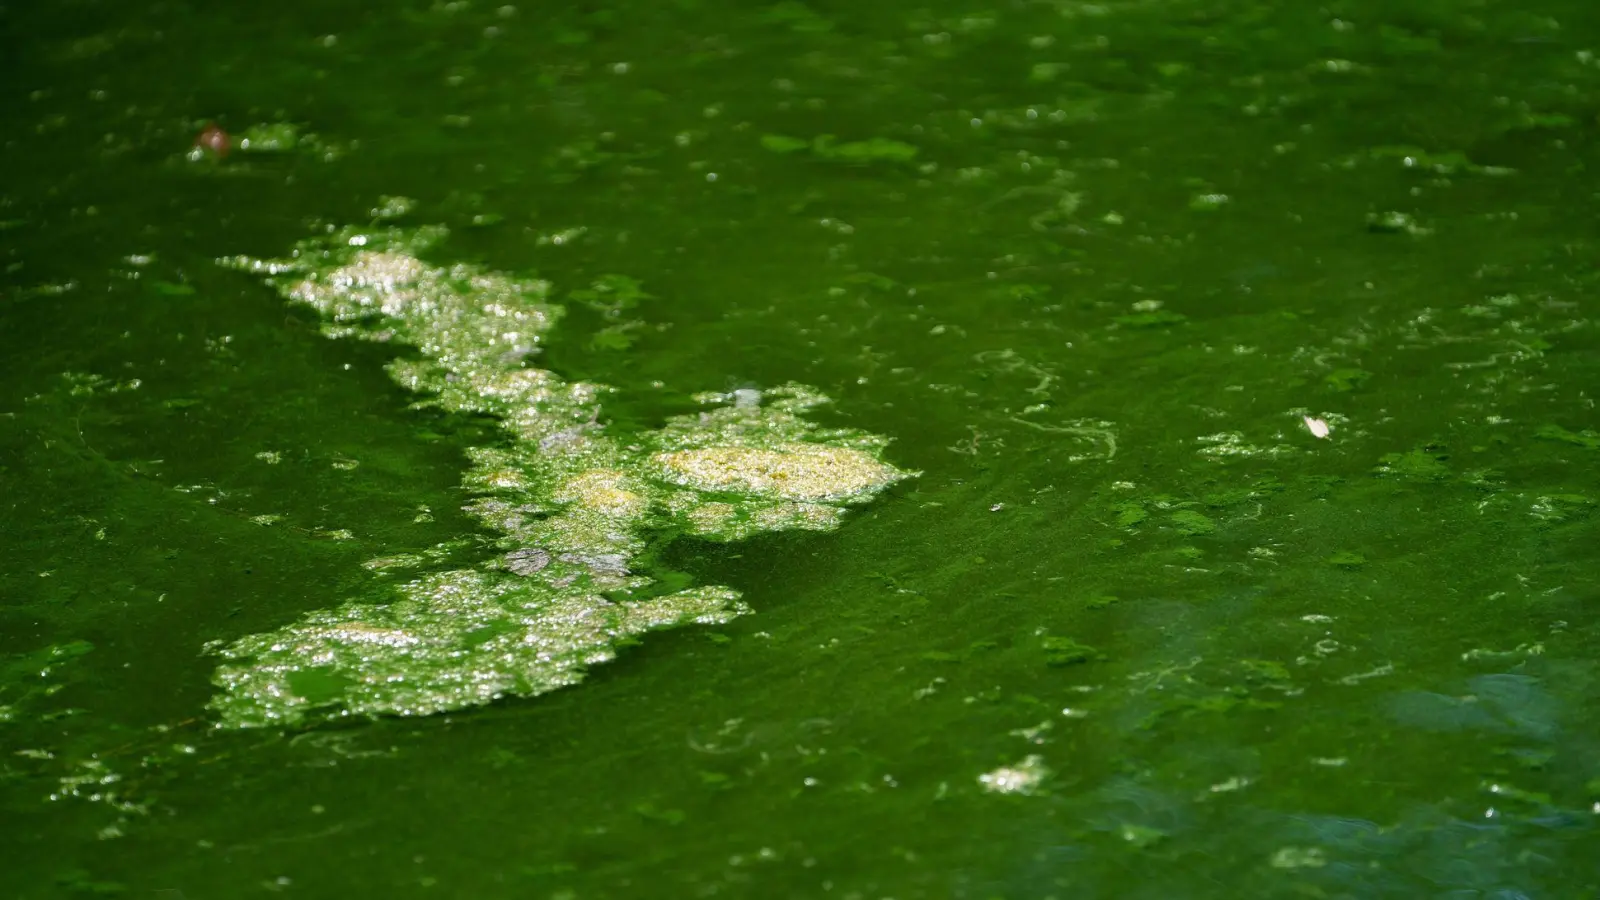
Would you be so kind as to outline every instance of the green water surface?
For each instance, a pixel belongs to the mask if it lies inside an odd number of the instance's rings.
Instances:
[[[1596,328],[1600,7],[1575,0],[1164,0],[718,4],[703,0],[614,3],[70,1],[0,5],[0,897],[572,898],[1590,898],[1600,895],[1600,340]],[[891,438],[882,458],[911,477],[845,513],[843,527],[718,541],[659,526],[631,565],[664,585],[727,585],[753,613],[632,638],[573,687],[429,716],[346,718],[237,730],[217,714],[217,648],[338,605],[391,603],[407,577],[370,562],[422,553],[422,572],[482,567],[505,548],[466,511],[469,454],[508,441],[495,417],[417,402],[384,368],[420,352],[396,343],[328,340],[318,316],[222,258],[280,258],[306,238],[381,221],[448,229],[427,260],[545,282],[565,314],[528,365],[610,388],[595,422],[621,447],[697,410],[693,396],[812,384],[835,402],[810,414],[819,426]],[[194,149],[212,121],[234,139],[226,157]]]

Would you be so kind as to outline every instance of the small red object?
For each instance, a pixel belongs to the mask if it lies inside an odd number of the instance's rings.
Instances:
[[[210,123],[196,138],[194,143],[196,147],[221,157],[226,156],[231,146],[231,137],[223,130],[214,123]]]

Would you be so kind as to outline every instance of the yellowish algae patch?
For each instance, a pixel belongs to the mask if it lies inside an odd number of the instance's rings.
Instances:
[[[415,405],[497,416],[510,440],[506,446],[471,448],[463,485],[474,498],[465,509],[498,535],[500,553],[477,567],[424,574],[398,587],[399,598],[386,603],[352,601],[302,616],[290,625],[209,647],[223,659],[213,679],[221,690],[211,704],[225,728],[293,724],[315,717],[429,714],[552,690],[579,681],[588,666],[611,659],[620,643],[646,631],[682,625],[722,623],[748,611],[734,590],[716,586],[664,592],[630,567],[652,529],[671,529],[721,541],[779,529],[827,530],[840,524],[845,509],[912,475],[880,460],[888,439],[852,429],[822,429],[802,416],[828,399],[803,385],[697,396],[703,411],[673,418],[658,430],[615,440],[599,422],[606,386],[570,381],[525,365],[562,312],[547,301],[548,285],[466,266],[434,267],[419,255],[445,236],[441,228],[386,229],[336,231],[301,244],[288,260],[229,258],[222,264],[265,276],[287,299],[313,307],[323,315],[325,335],[413,345],[421,355],[389,364],[393,379],[422,396]],[[389,573],[448,560],[460,542],[369,562],[368,569]]]
[[[878,489],[900,477],[898,471],[862,451],[845,448],[786,443],[770,449],[736,446],[720,446],[658,454],[651,461],[678,484],[704,491],[733,491],[797,501],[842,500]]]

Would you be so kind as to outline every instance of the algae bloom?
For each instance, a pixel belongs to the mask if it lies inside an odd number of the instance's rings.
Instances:
[[[474,448],[463,484],[474,498],[466,509],[497,534],[501,553],[473,568],[425,574],[399,587],[400,598],[386,604],[351,600],[274,630],[209,647],[224,659],[213,678],[221,691],[211,704],[225,728],[293,724],[310,716],[422,715],[544,692],[580,681],[587,667],[611,659],[620,643],[649,630],[695,623],[722,623],[748,611],[735,590],[716,586],[662,592],[630,567],[652,529],[669,528],[721,541],[788,527],[821,530],[837,527],[845,509],[912,475],[881,460],[888,439],[852,429],[822,429],[802,416],[828,399],[803,385],[697,396],[703,411],[671,419],[659,430],[613,437],[599,421],[605,386],[572,381],[523,365],[561,315],[545,284],[463,265],[436,267],[420,257],[444,230],[347,229],[301,243],[287,260],[228,258],[222,264],[262,275],[287,299],[319,310],[326,335],[413,345],[421,355],[389,364],[393,379],[421,396],[416,405],[497,416],[511,439],[505,446]]]

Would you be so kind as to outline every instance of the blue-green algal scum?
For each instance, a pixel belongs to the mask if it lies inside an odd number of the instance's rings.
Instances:
[[[226,259],[230,266],[264,275],[286,298],[321,311],[326,335],[411,345],[421,353],[389,365],[395,380],[423,396],[418,405],[497,416],[512,439],[504,446],[475,448],[464,485],[474,498],[468,510],[498,535],[499,554],[478,567],[420,575],[402,586],[399,599],[386,605],[350,602],[307,615],[291,625],[210,648],[225,660],[214,677],[222,692],[212,703],[225,727],[295,724],[310,716],[422,715],[549,691],[579,681],[587,667],[613,658],[618,643],[648,630],[693,623],[722,623],[748,611],[736,591],[718,585],[664,592],[630,568],[652,530],[663,529],[724,541],[776,529],[834,529],[848,507],[913,474],[880,460],[888,439],[850,429],[822,429],[801,415],[827,398],[800,385],[697,396],[705,411],[671,419],[658,431],[617,437],[599,421],[605,386],[570,381],[526,364],[562,311],[548,301],[548,285],[462,265],[437,267],[418,258],[445,230],[343,229],[302,243],[287,260]],[[449,548],[370,562],[373,569],[422,568]]]

